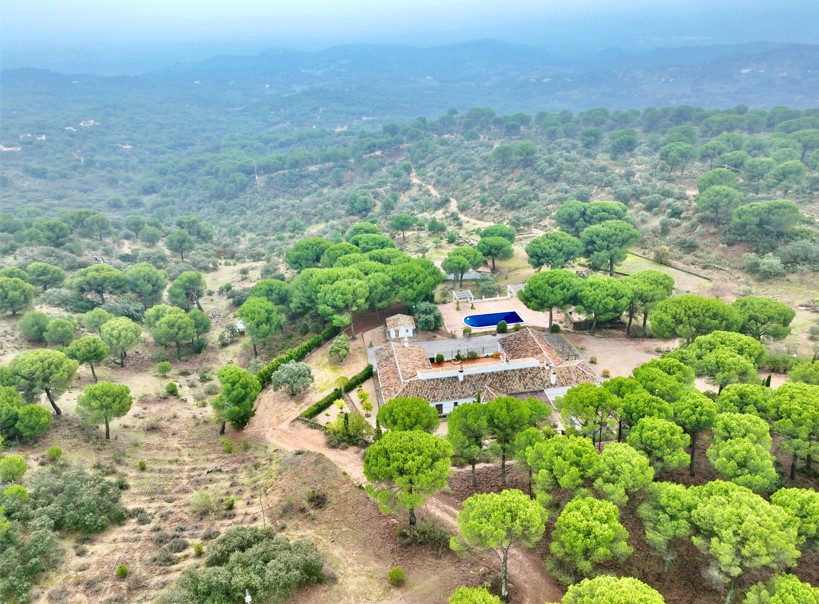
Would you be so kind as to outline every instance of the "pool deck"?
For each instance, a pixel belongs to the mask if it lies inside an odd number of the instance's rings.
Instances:
[[[460,310],[456,310],[456,304],[452,302],[438,305],[444,320],[444,328],[456,337],[461,337],[466,326],[463,321],[464,317],[471,315],[514,311],[518,313],[526,325],[547,328],[549,319],[548,314],[531,310],[526,307],[516,298],[507,298],[483,300],[475,298],[473,310],[468,303],[461,303]],[[495,331],[495,326],[483,328],[474,328],[473,333],[485,333]],[[560,319],[560,313],[555,312],[555,323]]]

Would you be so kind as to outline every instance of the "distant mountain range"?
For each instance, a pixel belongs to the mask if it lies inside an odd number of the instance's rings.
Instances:
[[[583,57],[563,57],[532,46],[487,40],[431,48],[421,48],[399,45],[346,45],[313,52],[272,49],[253,56],[221,56],[194,63],[182,64],[138,76],[110,77],[59,74],[38,70],[16,69],[0,72],[3,114],[7,116],[42,108],[66,108],[73,103],[110,105],[110,100],[126,95],[133,100],[272,115],[284,125],[350,126],[365,118],[379,122],[440,115],[450,108],[491,107],[500,114],[568,109],[574,111],[595,107],[625,109],[687,104],[719,109],[740,104],[761,108],[783,105],[799,108],[819,107],[819,46],[760,42],[738,45],[667,48],[634,54],[614,48]]]

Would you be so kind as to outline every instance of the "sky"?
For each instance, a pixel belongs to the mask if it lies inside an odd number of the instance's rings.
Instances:
[[[246,54],[274,47],[313,49],[339,44],[395,42],[426,46],[489,38],[526,43],[569,53],[594,52],[611,46],[640,51],[654,47],[743,42],[761,40],[819,43],[819,1],[811,0],[485,0],[220,0],[1,0],[0,5],[0,65],[4,68],[53,61],[58,68],[59,62],[84,56],[93,61],[134,59],[141,53],[144,60],[182,60],[224,53]]]

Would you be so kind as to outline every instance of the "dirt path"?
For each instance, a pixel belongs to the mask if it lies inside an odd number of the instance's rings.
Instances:
[[[473,227],[485,228],[494,224],[465,215],[459,210],[456,198],[450,196],[448,199],[448,211],[455,213],[459,216],[466,226]],[[428,192],[437,197],[441,196],[438,190],[432,185],[423,181],[414,172],[410,175],[410,179],[413,184],[427,189]]]
[[[357,448],[339,449],[329,448],[322,432],[311,428],[296,420],[298,410],[293,416],[276,424],[252,422],[246,431],[251,435],[265,439],[271,444],[286,451],[305,450],[324,455],[334,463],[356,483],[361,485],[367,481],[363,473],[363,451]],[[509,580],[515,589],[515,602],[521,604],[541,604],[545,601],[559,601],[565,591],[546,573],[541,557],[534,551],[516,547],[510,554],[509,569]],[[456,518],[460,508],[452,496],[444,494],[438,494],[428,499],[418,514],[428,514],[452,532],[457,532]],[[496,565],[498,560],[486,555],[486,563]],[[454,469],[453,473],[470,472],[469,468]]]

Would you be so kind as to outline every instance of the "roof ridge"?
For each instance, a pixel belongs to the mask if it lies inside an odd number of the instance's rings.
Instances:
[[[390,343],[392,354],[397,370],[399,379],[403,385],[405,382],[402,373],[399,360],[397,355],[395,351],[395,345],[393,341],[390,341]]]
[[[549,354],[543,346],[539,339],[535,335],[527,325],[526,329],[533,341],[537,344],[541,351],[544,355],[551,365],[555,365],[554,359],[551,354]]]

